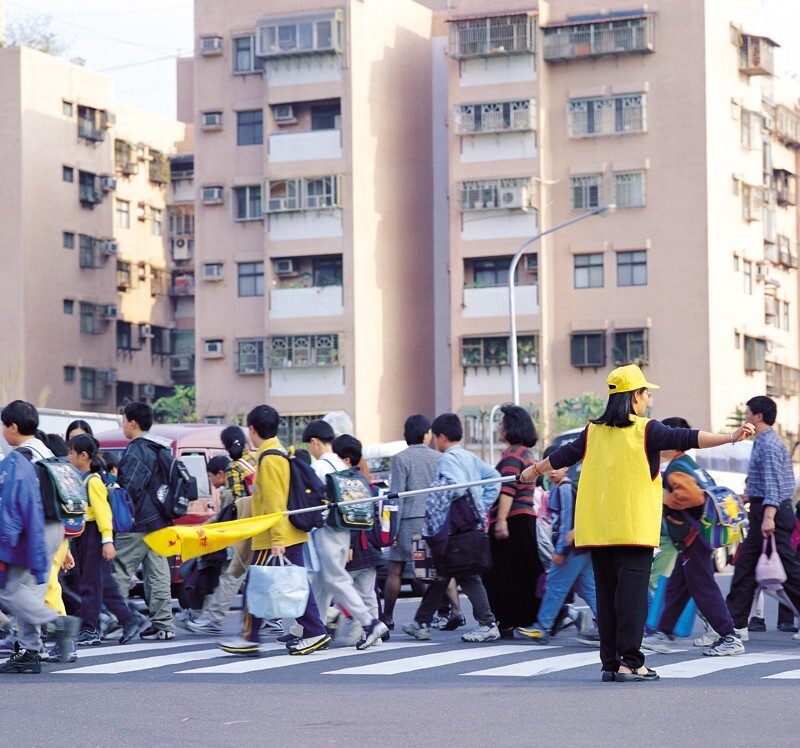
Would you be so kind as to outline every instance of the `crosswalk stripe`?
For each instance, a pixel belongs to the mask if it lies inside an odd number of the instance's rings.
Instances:
[[[361,656],[415,647],[432,645],[412,642],[391,642],[361,651],[352,647],[316,652],[306,656],[291,656],[284,650],[278,650],[269,656],[258,658],[243,658],[229,663],[213,666],[178,671],[178,674],[212,673],[219,674],[236,674],[290,667],[308,663],[353,656]]]
[[[800,658],[800,651],[795,655],[765,652],[722,657],[702,657],[659,667],[658,672],[661,677],[670,678],[694,678],[714,673],[719,671],[759,664],[784,661]]]
[[[466,673],[462,675],[475,676],[498,676],[529,677],[547,674],[564,670],[591,665],[600,665],[599,654],[594,652],[564,655],[536,659],[494,668]]]
[[[195,645],[209,645],[213,640],[208,638],[198,639],[189,641],[183,640],[174,640],[167,642],[159,642],[143,643],[109,646],[78,647],[79,662],[87,658],[98,657],[147,651],[155,651],[187,647]]]
[[[800,669],[796,670],[792,670],[767,676],[763,676],[762,679],[800,679]]]
[[[147,658],[137,658],[133,659],[54,671],[60,674],[118,674],[157,668],[169,665],[181,664],[194,661],[226,656],[217,648],[205,650],[186,652]]]
[[[524,650],[518,645],[486,646],[480,649],[472,649],[454,650],[406,658],[322,673],[328,675],[391,675],[475,660],[511,654],[519,654]],[[543,645],[540,649],[546,649]]]

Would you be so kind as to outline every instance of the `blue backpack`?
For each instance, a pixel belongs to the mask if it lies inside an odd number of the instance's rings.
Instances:
[[[135,525],[133,503],[126,490],[119,486],[109,473],[107,483],[108,499],[112,514],[112,525],[114,533],[126,533],[131,531]]]

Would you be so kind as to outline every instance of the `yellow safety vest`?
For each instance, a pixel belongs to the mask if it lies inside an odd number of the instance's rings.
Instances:
[[[593,424],[589,425],[576,505],[575,522],[575,547],[629,545],[634,546],[659,547],[662,509],[662,488],[660,472],[653,480],[645,447],[645,429],[649,419],[632,415],[633,426],[624,428]]]

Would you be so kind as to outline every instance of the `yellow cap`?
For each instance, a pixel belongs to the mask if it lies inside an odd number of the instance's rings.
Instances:
[[[609,394],[634,391],[644,388],[655,389],[659,389],[658,385],[647,382],[641,369],[636,364],[631,364],[613,369],[607,379],[608,390]]]

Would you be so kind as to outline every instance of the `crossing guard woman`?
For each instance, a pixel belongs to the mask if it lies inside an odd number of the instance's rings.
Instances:
[[[651,681],[659,678],[654,670],[645,667],[641,644],[647,613],[647,589],[654,548],[658,547],[661,521],[662,491],[659,467],[661,450],[686,450],[737,442],[752,435],[753,427],[747,423],[731,434],[715,434],[695,430],[671,428],[643,416],[658,385],[648,383],[638,366],[632,364],[612,370],[607,379],[608,399],[604,414],[589,423],[577,439],[562,446],[546,459],[527,468],[520,477],[523,482],[534,482],[539,475],[583,461],[575,514],[575,546],[590,548],[597,590],[597,606],[603,681]]]

